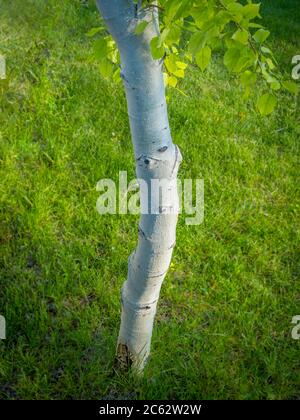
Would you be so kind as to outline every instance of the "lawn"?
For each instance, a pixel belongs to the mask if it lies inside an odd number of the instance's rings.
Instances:
[[[67,0],[60,2],[53,0],[0,0],[0,52],[7,59],[7,79],[0,84],[1,217],[1,242],[0,315],[6,316],[7,340],[0,340],[0,398],[7,399],[294,399],[300,399],[300,342],[291,338],[292,317],[300,313],[299,254],[299,159],[300,117],[299,98],[283,93],[275,113],[268,117],[259,117],[254,108],[257,92],[248,103],[243,100],[239,83],[224,69],[218,52],[206,74],[192,67],[180,87],[187,96],[173,90],[169,92],[169,113],[174,142],[180,146],[184,158],[179,178],[202,178],[205,183],[205,219],[200,226],[186,226],[183,216],[179,220],[177,242],[171,267],[163,286],[155,327],[151,357],[143,378],[113,374],[112,368],[120,315],[120,287],[126,277],[128,256],[136,245],[138,216],[132,215],[98,215],[95,206],[99,194],[96,190],[96,182],[103,177],[118,180],[118,171],[127,170],[129,179],[136,177],[124,94],[121,86],[103,80],[92,56],[93,40],[86,36],[89,29],[100,25],[100,18],[93,1]],[[266,24],[272,32],[270,43],[284,72],[290,76],[292,69],[291,58],[300,52],[300,8],[297,0],[264,0],[262,8]]]

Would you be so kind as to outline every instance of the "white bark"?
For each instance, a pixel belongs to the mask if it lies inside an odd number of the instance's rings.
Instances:
[[[175,241],[177,217],[178,199],[176,183],[177,173],[181,158],[180,150],[172,143],[168,119],[162,68],[162,61],[153,60],[150,51],[150,41],[159,32],[157,12],[150,11],[144,12],[130,0],[97,0],[97,4],[110,32],[116,41],[121,55],[121,74],[125,85],[131,131],[135,154],[137,177],[146,181],[151,192],[151,179],[166,180],[171,196],[158,203],[149,203],[149,207],[158,207],[158,214],[142,214],[140,218],[138,244],[136,249],[129,258],[127,280],[122,287],[122,315],[117,350],[117,358],[121,366],[132,366],[139,371],[143,369],[149,354],[154,319],[161,286],[169,266]],[[150,22],[143,34],[138,36],[134,34],[135,27],[140,19],[148,19]],[[141,207],[145,208],[147,197],[141,195]],[[152,195],[150,191],[149,196],[151,201]]]

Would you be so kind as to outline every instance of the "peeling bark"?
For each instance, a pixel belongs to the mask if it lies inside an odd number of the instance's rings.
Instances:
[[[153,324],[162,283],[169,267],[176,238],[178,199],[176,178],[179,166],[182,158],[178,147],[173,144],[170,132],[167,110],[161,60],[153,60],[150,51],[150,41],[159,32],[157,10],[143,12],[130,0],[97,0],[97,4],[111,34],[117,43],[120,52],[122,68],[121,73],[126,93],[130,125],[136,161],[137,178],[145,181],[148,187],[148,197],[141,195],[141,208],[148,206],[152,213],[140,215],[138,244],[128,261],[128,275],[122,289],[122,316],[117,348],[117,360],[121,368],[133,367],[138,371],[142,371],[149,355]],[[159,199],[153,199],[153,180],[165,182],[165,186],[169,193]],[[148,19],[149,23],[143,35],[135,36],[134,31],[140,19]]]

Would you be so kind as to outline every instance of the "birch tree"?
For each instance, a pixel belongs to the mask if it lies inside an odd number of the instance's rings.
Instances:
[[[127,279],[123,285],[121,296],[122,308],[121,323],[115,357],[120,368],[132,367],[137,371],[142,372],[149,355],[154,320],[161,287],[169,266],[175,244],[178,202],[176,183],[177,174],[182,157],[179,148],[173,143],[169,125],[165,93],[165,86],[179,90],[179,80],[184,77],[187,67],[197,65],[202,72],[208,67],[214,50],[223,55],[224,64],[230,72],[236,73],[240,81],[245,99],[250,96],[257,82],[261,93],[256,106],[261,115],[269,115],[277,104],[276,94],[282,87],[295,94],[298,86],[289,80],[285,80],[278,70],[274,55],[266,43],[270,33],[260,22],[260,5],[251,1],[241,2],[234,0],[166,0],[152,1],[130,0],[96,0],[106,28],[92,28],[88,35],[98,37],[94,46],[102,76],[117,81],[122,79],[126,93],[128,112],[135,157],[137,178],[143,180],[149,188],[148,194],[141,194],[141,208],[153,209],[141,214],[138,230],[138,241],[136,249],[129,257]],[[157,200],[151,192],[152,180],[165,181],[170,194]]]

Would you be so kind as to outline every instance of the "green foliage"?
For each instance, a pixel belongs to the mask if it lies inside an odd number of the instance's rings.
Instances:
[[[151,40],[150,45],[151,53],[154,59],[157,60],[163,58],[165,51],[164,47],[159,36],[156,36]]]
[[[211,59],[211,49],[209,46],[205,46],[198,52],[197,53],[195,57],[196,58],[196,62],[202,71],[204,71],[207,67],[208,66]]]
[[[271,33],[256,20],[261,19],[260,4],[247,0],[247,4],[233,0],[160,0],[155,2],[145,1],[139,2],[135,1],[139,9],[135,32],[136,36],[142,36],[149,24],[149,14],[153,14],[152,20],[156,19],[154,15],[159,9],[160,29],[160,34],[151,40],[150,47],[153,59],[157,60],[165,58],[165,84],[176,88],[179,79],[184,78],[184,70],[179,71],[174,62],[179,60],[189,65],[196,63],[203,72],[211,62],[212,52],[216,50],[224,54],[224,64],[229,72],[241,75],[239,79],[244,92],[243,97],[248,98],[255,89],[255,85],[262,80],[272,99],[272,106],[276,102],[275,97],[282,88],[293,94],[298,93],[298,86],[289,79],[285,79],[279,70],[271,49],[265,44]],[[259,111],[266,115],[264,106],[258,106]],[[265,96],[263,96],[260,102],[264,104]],[[143,17],[146,10],[147,20]],[[93,29],[88,33],[93,35]],[[105,50],[101,56],[105,57]],[[268,109],[276,109],[268,106]]]
[[[257,104],[259,110],[262,115],[267,115],[273,112],[277,102],[276,98],[272,94],[268,93],[260,97]]]
[[[105,31],[103,27],[93,27],[87,34],[88,37],[92,37],[98,35],[98,39],[94,41],[93,46],[93,57],[99,64],[98,68],[103,78],[107,80],[112,80],[117,83],[121,81],[120,75],[119,64],[119,54],[115,42]]]
[[[135,33],[136,35],[140,35],[146,28],[148,24],[148,22],[147,21],[143,21],[141,22],[136,26]]]

